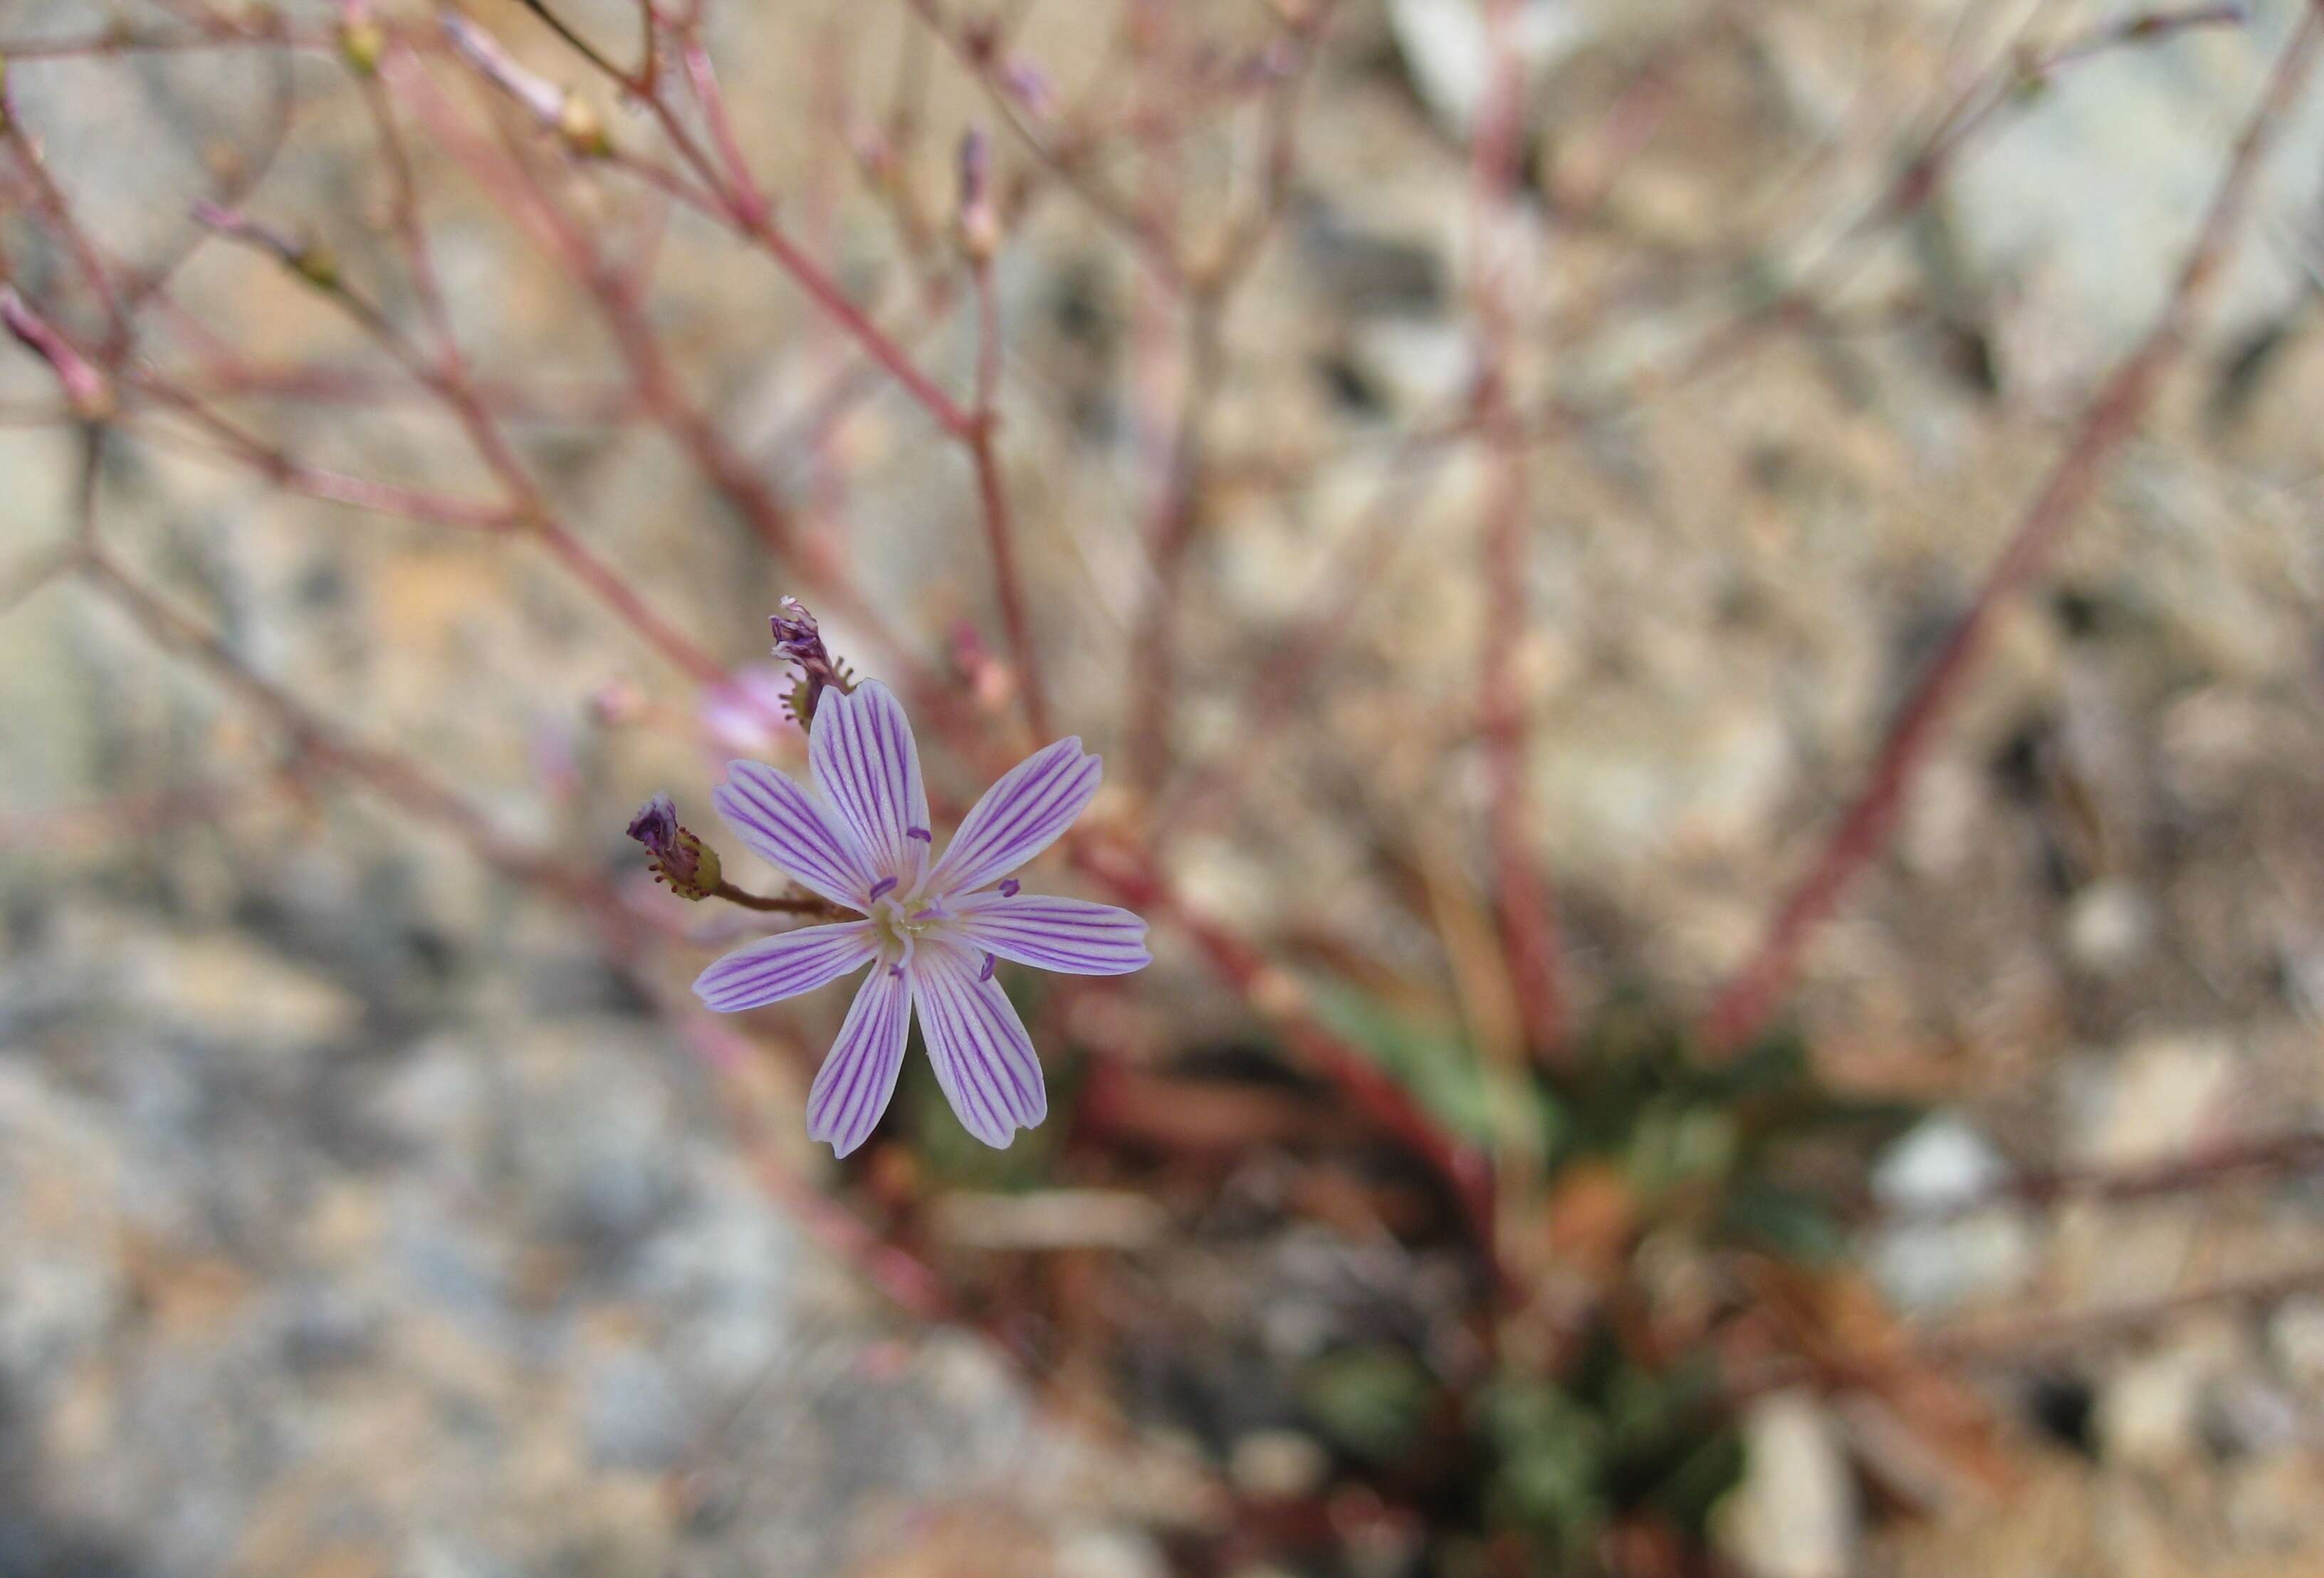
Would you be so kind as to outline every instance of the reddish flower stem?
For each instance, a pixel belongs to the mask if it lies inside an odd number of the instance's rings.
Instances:
[[[1487,510],[1480,571],[1485,603],[1479,697],[1489,771],[1488,841],[1491,850],[1493,900],[1512,988],[1529,1047],[1536,1057],[1553,1065],[1563,1060],[1565,1012],[1554,897],[1531,845],[1530,715],[1515,667],[1526,626],[1528,496],[1526,438],[1508,398],[1507,350],[1517,331],[1509,258],[1499,254],[1518,218],[1513,212],[1524,129],[1522,61],[1513,43],[1513,0],[1490,0],[1488,15],[1495,69],[1471,143],[1472,287],[1479,321],[1479,365],[1474,397],[1479,426],[1493,457],[1495,474]]]
[[[1714,1050],[1733,1051],[1763,1032],[1795,976],[1803,950],[1819,925],[1836,909],[1847,886],[1882,846],[1915,771],[1980,654],[1997,611],[2038,574],[2095,489],[2107,460],[2135,431],[2162,375],[2183,353],[2192,318],[2212,287],[2264,153],[2310,75],[2324,30],[2324,4],[2310,0],[2234,149],[2163,307],[2144,337],[2106,381],[2085,411],[2070,442],[1978,591],[1895,717],[1861,787],[1808,872],[1778,909],[1762,942],[1714,1001],[1705,1021],[1705,1038]]]
[[[392,752],[356,742],[244,664],[217,635],[174,607],[132,576],[106,550],[91,543],[81,549],[75,564],[93,586],[116,604],[157,644],[193,658],[273,723],[305,760],[344,776],[415,817],[450,831],[483,862],[512,879],[602,914],[613,912],[614,896],[601,878],[561,865],[549,857],[513,846],[478,810],[409,759]]]
[[[1494,1194],[1490,1164],[1484,1153],[1454,1135],[1375,1060],[1330,1030],[1307,1009],[1296,980],[1270,963],[1263,952],[1231,929],[1186,907],[1160,872],[1139,852],[1077,838],[1070,846],[1074,863],[1151,921],[1177,929],[1282,1037],[1297,1059],[1339,1091],[1351,1106],[1425,1163],[1443,1183],[1464,1214],[1480,1252],[1490,1258],[1494,1251]]]
[[[1048,703],[1016,553],[1013,517],[997,448],[998,396],[1002,363],[997,297],[991,259],[979,256],[971,263],[979,334],[975,381],[974,429],[968,438],[997,595],[1028,724],[1037,743],[1050,738]]]

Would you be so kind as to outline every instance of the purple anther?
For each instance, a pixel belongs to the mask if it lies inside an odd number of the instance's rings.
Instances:
[[[929,829],[918,826],[911,826],[907,829],[906,836],[916,839],[923,843],[932,844],[933,835]]]
[[[875,900],[882,897],[899,885],[899,878],[892,875],[882,879],[870,890],[869,898]]]
[[[1004,897],[1014,897],[1021,891],[1021,884],[1018,880],[1012,878],[1002,881],[999,885],[999,892]]]
[[[996,966],[995,955],[988,952],[983,956],[983,964],[978,979],[980,983],[991,982],[994,974]]]

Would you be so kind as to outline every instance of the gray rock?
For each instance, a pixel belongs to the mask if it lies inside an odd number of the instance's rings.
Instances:
[[[694,1437],[694,1426],[661,1360],[633,1349],[609,1353],[597,1361],[586,1385],[585,1429],[592,1461],[604,1468],[654,1471],[669,1468],[683,1459]]]

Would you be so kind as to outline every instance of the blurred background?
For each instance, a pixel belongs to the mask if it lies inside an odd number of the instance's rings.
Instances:
[[[2262,1574],[2324,1572],[2323,548],[2323,92],[2305,93],[2314,7],[2035,0],[5,0],[0,23],[0,1578],[758,1575]],[[1002,969],[1046,1064],[1051,1117],[999,1153],[964,1134],[917,1052],[874,1139],[842,1163],[804,1137],[803,1096],[848,1001],[841,988],[722,1020],[687,990],[715,955],[782,921],[656,887],[624,826],[659,790],[748,890],[782,891],[708,808],[728,758],[804,766],[766,620],[788,595],[913,711],[940,826],[1027,750],[1071,733],[1107,757],[1102,798],[1028,884],[1139,909],[1157,962],[1102,982]]]

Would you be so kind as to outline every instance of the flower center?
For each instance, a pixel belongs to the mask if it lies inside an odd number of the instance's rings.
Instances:
[[[942,907],[918,897],[901,898],[892,890],[875,900],[869,914],[879,945],[881,963],[898,966],[908,961],[919,938],[939,926],[947,917]]]

